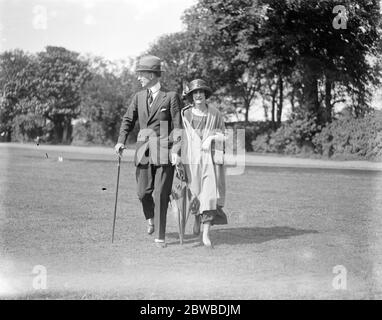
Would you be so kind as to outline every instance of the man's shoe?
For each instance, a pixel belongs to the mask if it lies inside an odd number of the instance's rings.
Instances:
[[[148,234],[150,235],[154,233],[154,225],[152,224],[148,224],[147,231]]]
[[[155,243],[156,247],[161,248],[166,248],[167,246],[168,245],[164,242],[159,242],[155,241]]]

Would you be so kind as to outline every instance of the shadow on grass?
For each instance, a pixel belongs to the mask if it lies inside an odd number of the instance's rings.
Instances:
[[[199,236],[191,234],[185,234],[183,238],[183,243],[185,244],[200,243],[201,241],[201,236]],[[177,233],[171,232],[173,233],[168,233],[166,234],[166,238],[170,240],[170,241],[167,242],[167,245],[179,245],[180,241],[179,240],[179,233]]]
[[[215,242],[217,245],[222,244],[231,244],[229,245],[244,244],[261,243],[273,240],[281,239],[285,239],[306,234],[311,234],[318,233],[318,231],[314,230],[297,229],[286,226],[276,226],[272,227],[245,227],[239,228],[219,229],[212,232],[210,236],[215,238]]]
[[[281,239],[285,239],[306,234],[315,234],[319,232],[316,230],[309,230],[292,228],[287,226],[276,226],[272,227],[241,227],[237,228],[211,229],[211,238],[216,246],[223,244],[233,245],[248,244],[257,244],[273,240]],[[199,236],[185,234],[183,242],[186,243],[200,243],[200,238]],[[179,239],[178,233],[169,233],[167,238]],[[171,242],[168,245],[177,244],[180,242],[179,241]]]

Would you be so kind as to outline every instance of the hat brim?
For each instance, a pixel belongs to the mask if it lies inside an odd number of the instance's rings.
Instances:
[[[209,87],[205,86],[200,86],[202,87],[198,87],[188,91],[186,95],[187,98],[191,98],[192,93],[197,90],[204,90],[205,92],[206,99],[207,99],[212,95],[212,91]]]
[[[135,69],[136,74],[138,72],[159,72],[163,73],[163,70],[161,69],[157,70],[146,68],[139,68]]]

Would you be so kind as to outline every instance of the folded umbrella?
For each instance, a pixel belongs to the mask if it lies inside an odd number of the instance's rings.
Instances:
[[[170,198],[172,208],[177,215],[179,234],[180,244],[183,244],[186,223],[188,219],[189,214],[187,208],[187,197],[188,195],[184,166],[180,164],[175,166],[176,173],[175,173],[173,185]]]

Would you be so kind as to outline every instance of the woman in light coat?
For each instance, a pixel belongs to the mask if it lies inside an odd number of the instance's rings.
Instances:
[[[200,234],[200,220],[203,225],[203,243],[206,247],[213,248],[209,235],[211,225],[219,224],[227,224],[227,217],[222,209],[225,201],[225,170],[223,161],[224,157],[225,126],[223,118],[220,112],[214,107],[207,104],[206,100],[211,96],[212,91],[202,79],[196,79],[191,82],[185,97],[192,103],[182,109],[182,119],[184,131],[181,154],[181,161],[184,166],[187,180],[187,186],[190,191],[191,197],[189,207],[191,213],[195,215],[194,234]]]

